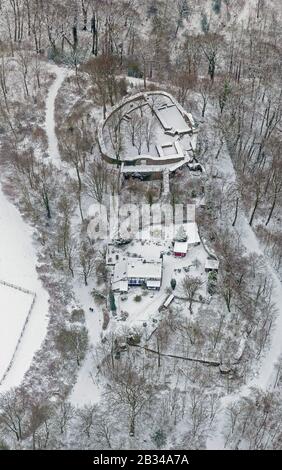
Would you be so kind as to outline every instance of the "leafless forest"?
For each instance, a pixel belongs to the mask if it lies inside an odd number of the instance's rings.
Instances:
[[[18,208],[24,221],[32,230],[37,256],[36,272],[49,296],[48,326],[41,347],[36,352],[20,384],[0,390],[0,449],[203,449],[216,448],[261,450],[282,449],[282,381],[280,356],[282,340],[282,251],[281,211],[282,205],[282,5],[280,0],[90,0],[1,0],[0,6],[0,181],[5,198]],[[164,199],[161,179],[122,178],[119,165],[110,165],[102,158],[97,139],[99,123],[115,105],[127,96],[144,91],[163,90],[171,94],[194,117],[198,131],[197,147],[193,155],[206,171],[196,176],[186,168],[179,169],[170,180],[170,190],[165,202],[196,205],[196,219],[201,237],[219,260],[218,276],[207,275],[208,303],[202,293],[201,278],[191,275],[202,262],[195,254],[192,268],[177,285],[179,299],[167,309],[150,334],[145,333],[142,314],[139,328],[133,327],[125,316],[119,323],[114,317],[116,307],[105,257],[105,245],[91,241],[87,229],[91,217],[88,208],[95,203],[109,204],[109,196],[118,196],[123,203],[161,204]],[[149,152],[156,130],[145,117],[133,116],[126,128],[119,126],[119,113],[109,122],[108,139],[113,153],[120,159],[129,142],[140,156],[142,147]],[[133,300],[133,307],[148,300],[148,293],[142,291]],[[176,280],[172,279],[166,295],[174,292]],[[96,331],[95,315],[100,319],[101,329]],[[93,303],[94,314],[88,310]]]

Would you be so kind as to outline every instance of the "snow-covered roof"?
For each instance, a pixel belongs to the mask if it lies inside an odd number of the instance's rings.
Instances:
[[[186,133],[191,131],[191,126],[185,120],[183,116],[184,112],[186,114],[182,107],[181,110],[180,104],[176,105],[172,103],[167,103],[167,106],[160,107],[159,109],[155,109],[155,113],[156,113],[164,129],[167,131],[171,130],[175,132],[182,133]],[[183,109],[183,115],[181,112]]]
[[[159,261],[147,261],[141,258],[135,258],[137,259],[130,258],[132,259],[128,259],[128,267],[127,272],[128,278],[149,279],[161,279],[162,275],[162,263]]]
[[[128,292],[128,281],[126,280],[123,280],[119,281],[114,284],[113,285],[113,290],[115,291],[124,292]]]
[[[161,287],[161,280],[157,280],[152,281],[148,281],[146,282],[147,288],[154,288],[156,289]]]
[[[174,252],[177,253],[187,253],[188,245],[188,241],[184,242],[175,242],[174,247]]]
[[[113,280],[112,283],[114,284],[121,281],[126,280],[127,280],[127,274],[128,268],[127,263],[127,259],[123,259],[115,264]]]
[[[172,295],[169,295],[163,304],[163,307],[167,308],[173,300],[174,298],[174,294],[170,294]]]
[[[171,142],[167,142],[156,145],[156,148],[161,159],[169,159],[167,160],[174,159],[180,157],[184,157],[183,151],[178,141],[169,141]],[[153,160],[155,159],[154,157]]]
[[[194,222],[190,222],[185,225],[185,229],[187,234],[187,239],[188,245],[193,244],[200,243],[200,238],[199,236],[197,224]]]
[[[215,259],[209,259],[209,257],[206,261],[205,268],[207,270],[218,270],[219,266],[219,261]]]

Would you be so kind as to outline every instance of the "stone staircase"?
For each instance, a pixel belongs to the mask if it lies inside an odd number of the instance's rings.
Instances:
[[[163,194],[165,195],[169,194],[170,190],[169,181],[169,170],[167,169],[166,168],[163,172]]]

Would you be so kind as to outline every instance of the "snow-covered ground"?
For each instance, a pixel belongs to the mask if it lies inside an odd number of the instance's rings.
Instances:
[[[0,279],[4,281],[32,291],[36,294],[36,301],[30,316],[21,341],[16,353],[12,367],[0,387],[1,392],[20,384],[26,371],[29,367],[35,352],[39,349],[47,331],[48,319],[48,295],[38,278],[36,270],[36,253],[32,238],[32,229],[23,220],[19,212],[7,199],[0,188]],[[45,128],[48,140],[48,154],[54,164],[60,167],[60,157],[55,128],[55,102],[57,94],[66,76],[72,72],[54,65],[49,65],[49,69],[56,77],[50,88],[46,102]],[[15,342],[21,323],[14,320],[23,314],[25,308],[26,298],[20,304],[18,295],[12,295],[9,301],[9,307],[13,313],[8,315],[10,321],[5,324],[1,321],[1,330],[6,331],[10,341],[6,343],[7,358]],[[0,315],[2,315],[2,309],[8,300],[2,288],[0,292]]]
[[[91,287],[82,286],[77,282],[74,287],[77,300],[79,301],[85,312],[86,324],[88,330],[90,343],[88,352],[79,371],[77,381],[69,398],[72,404],[82,406],[85,404],[95,403],[99,401],[100,395],[98,380],[95,369],[95,349],[100,342],[102,330],[102,310],[95,304],[91,295]],[[93,312],[89,310],[90,305],[95,310]]]
[[[36,293],[36,301],[17,352],[11,369],[0,387],[1,392],[20,384],[26,371],[29,367],[35,352],[39,349],[46,333],[48,320],[48,294],[44,289],[38,277],[36,270],[36,253],[32,238],[32,230],[23,220],[19,212],[7,199],[0,188],[0,279],[4,281],[32,291]],[[11,295],[9,298],[9,317],[11,324],[7,322],[8,318],[5,319],[5,325],[1,318],[1,331],[3,332],[5,327],[10,332],[9,337],[11,340],[11,348],[14,343],[14,336],[11,332],[15,317],[19,317],[22,313],[26,301],[26,297],[22,298],[20,303],[18,295]],[[6,305],[7,297],[4,298],[4,290],[1,289],[0,294],[1,298],[0,305],[0,315],[3,316],[3,306]],[[14,316],[10,313],[14,311]],[[15,337],[17,333],[15,330]]]
[[[95,348],[99,342],[102,329],[102,314],[101,309],[96,308],[91,295],[91,287],[86,287],[78,281],[74,284],[74,290],[77,300],[85,311],[86,325],[89,333],[90,343],[87,355],[79,371],[77,380],[69,400],[75,405],[82,405],[88,403],[94,403],[98,401],[100,396],[99,388],[97,383],[97,379],[94,375],[94,356]],[[56,77],[49,91],[46,103],[46,119],[45,126],[48,142],[48,154],[53,164],[60,168],[64,166],[61,159],[56,132],[55,111],[55,102],[59,91],[65,79],[74,73],[71,70],[54,65],[50,65],[50,70]],[[89,306],[94,307],[94,313],[89,310]]]
[[[224,449],[224,438],[223,433],[226,416],[225,413],[227,406],[241,398],[252,393],[252,387],[259,388],[265,391],[272,388],[274,385],[276,374],[275,368],[282,353],[282,286],[278,276],[270,261],[266,258],[257,238],[255,234],[250,226],[244,213],[241,210],[234,231],[240,235],[241,241],[245,247],[248,254],[255,253],[263,257],[266,265],[269,276],[273,282],[273,287],[272,300],[277,312],[277,315],[271,336],[271,342],[269,347],[265,352],[260,365],[258,373],[234,395],[226,396],[221,399],[221,411],[217,418],[217,426],[212,436],[207,440],[207,449]],[[229,181],[236,181],[236,176],[235,171],[227,149],[217,163],[218,167],[223,174],[228,177]]]
[[[238,24],[242,23],[246,27],[248,23],[250,19],[250,18],[255,17],[257,13],[257,9],[258,1],[260,0],[246,0],[244,6],[240,10],[238,13],[238,16],[236,16],[236,23]]]
[[[12,358],[21,334],[30,309],[33,301],[33,295],[21,291],[0,283],[0,321],[1,325],[0,334],[0,382],[6,371]]]
[[[186,258],[176,258],[171,254],[165,254],[163,262],[163,276],[161,289],[157,291],[146,291],[145,296],[142,288],[131,288],[126,296],[116,294],[117,318],[111,317],[107,332],[123,330],[123,325],[133,328],[141,328],[143,323],[147,323],[146,333],[149,335],[151,331],[155,329],[156,323],[162,316],[159,310],[168,295],[167,290],[170,286],[171,279],[175,278],[177,282],[176,294],[181,294],[181,288],[178,293],[178,288],[186,273],[185,269],[189,267],[189,274],[202,277],[203,283],[203,296],[206,291],[206,283],[207,276],[204,271],[204,267],[207,256],[202,245],[189,247]],[[101,392],[99,386],[99,378],[96,367],[95,350],[100,343],[102,331],[102,316],[101,307],[95,304],[90,294],[91,286],[86,287],[75,284],[75,296],[85,310],[87,328],[88,328],[91,347],[80,369],[77,380],[70,397],[71,404],[83,406],[95,403],[100,400]],[[161,251],[170,253],[172,232],[168,239],[157,242],[153,240],[142,241],[137,239],[123,248],[123,254],[144,256],[150,259],[159,259]],[[150,238],[147,227],[143,232],[138,234],[142,240],[147,233],[147,238]],[[129,314],[126,321],[120,321],[123,311]],[[135,295],[141,295],[141,302],[134,301]],[[198,259],[198,268],[194,267],[193,262]],[[94,308],[94,312],[89,311],[90,306]],[[184,227],[190,225],[184,223]]]
[[[56,126],[54,117],[55,115],[55,102],[58,92],[64,81],[67,76],[72,73],[67,69],[59,67],[55,65],[50,65],[49,68],[50,72],[54,73],[56,77],[49,90],[46,102],[45,130],[47,135],[48,143],[48,155],[54,165],[60,167],[61,162],[56,133]]]
[[[124,160],[134,160],[140,158],[149,158],[155,160],[158,166],[158,159],[168,160],[168,168],[174,159],[184,158],[195,144],[195,140],[196,136],[189,133],[190,127],[182,114],[180,106],[177,102],[168,96],[161,94],[144,97],[139,95],[139,100],[134,104],[130,101],[126,103],[120,108],[113,113],[103,127],[101,133],[103,137],[107,153],[114,159],[117,151],[113,142],[112,131],[116,118],[120,119],[120,129],[123,137],[120,157]],[[136,127],[136,123],[138,119],[146,119],[141,128]],[[145,121],[148,130],[144,128]],[[142,117],[139,113],[140,109],[142,112]],[[118,110],[119,116],[115,115]],[[149,138],[144,138],[146,134]],[[129,122],[133,119],[133,123]]]

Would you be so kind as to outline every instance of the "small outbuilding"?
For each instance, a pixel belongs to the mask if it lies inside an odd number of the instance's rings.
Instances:
[[[177,240],[174,244],[174,250],[173,250],[175,258],[176,257],[185,257],[187,253],[188,247],[188,242],[177,242]]]
[[[205,272],[209,273],[210,272],[218,272],[219,266],[219,261],[217,259],[213,258],[208,258],[206,261],[205,268]]]
[[[163,307],[167,309],[174,299],[174,294],[170,294],[166,299],[164,303],[163,302]]]

